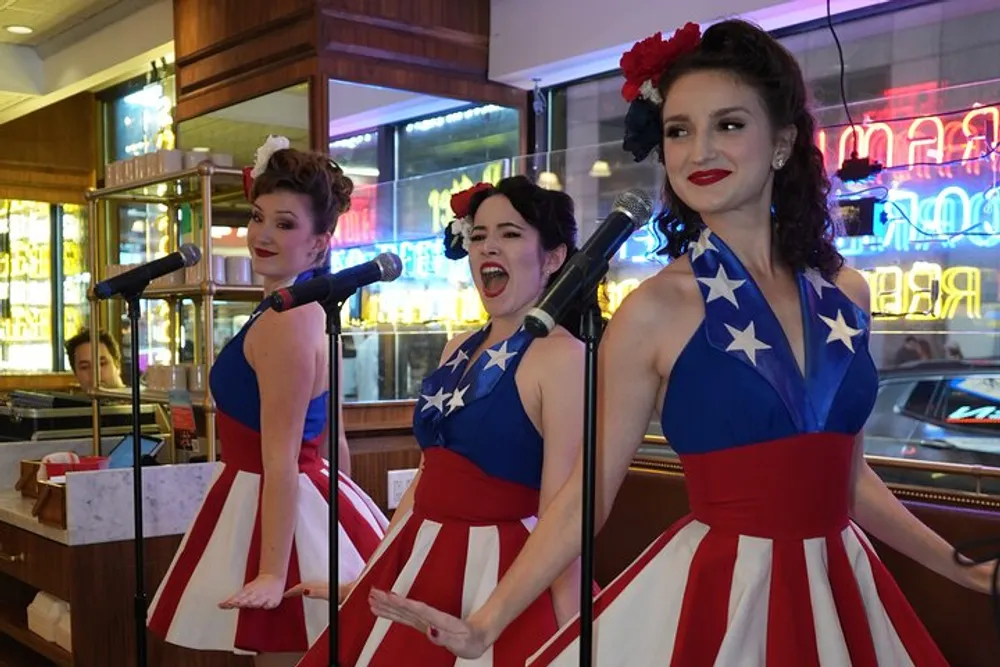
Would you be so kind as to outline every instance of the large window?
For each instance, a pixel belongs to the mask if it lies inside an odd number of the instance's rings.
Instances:
[[[479,163],[514,157],[520,153],[519,132],[519,115],[517,110],[492,105],[474,107],[407,123],[397,128],[397,179],[403,179],[456,169]]]

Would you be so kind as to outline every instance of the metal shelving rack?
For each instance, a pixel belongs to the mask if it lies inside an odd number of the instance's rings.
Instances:
[[[144,299],[167,300],[170,313],[170,344],[173,361],[177,362],[180,325],[178,301],[190,299],[195,305],[195,325],[192,334],[194,346],[194,362],[204,368],[206,391],[191,394],[194,408],[204,410],[208,461],[216,460],[215,405],[207,385],[210,370],[215,360],[213,301],[254,301],[263,298],[261,286],[240,286],[217,284],[212,269],[212,229],[213,207],[244,202],[242,170],[218,167],[209,162],[203,162],[196,167],[87,192],[90,241],[89,255],[92,278],[89,294],[92,368],[97,369],[99,351],[98,334],[102,323],[110,323],[112,308],[123,309],[119,300],[98,301],[92,293],[93,285],[106,277],[106,267],[118,254],[119,239],[112,214],[114,204],[155,204],[167,207],[168,252],[176,251],[179,246],[179,206],[192,205],[192,241],[198,244],[202,251],[200,284],[147,288],[143,293]],[[89,392],[92,399],[94,452],[99,455],[101,439],[99,411],[100,399],[131,399],[131,388],[114,389],[97,387]],[[169,404],[169,392],[141,389],[141,398],[145,403]],[[200,205],[200,215],[193,212],[196,204]]]

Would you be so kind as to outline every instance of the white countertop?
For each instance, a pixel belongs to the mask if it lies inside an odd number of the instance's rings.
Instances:
[[[72,473],[66,476],[67,529],[54,528],[40,523],[30,512],[35,501],[21,497],[20,493],[12,489],[0,489],[0,521],[4,522],[41,536],[70,546],[130,540],[134,538],[133,490],[131,468],[99,471]],[[143,530],[144,538],[183,534],[188,529],[220,465],[216,463],[202,463],[143,467]]]
[[[35,500],[23,497],[20,492],[13,489],[0,490],[0,522],[6,523],[63,544],[69,544],[68,530],[53,527],[42,524],[31,513]]]

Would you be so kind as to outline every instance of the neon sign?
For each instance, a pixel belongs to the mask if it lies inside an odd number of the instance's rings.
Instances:
[[[867,279],[872,296],[872,308],[876,319],[950,320],[960,316],[973,319],[982,319],[982,277],[980,268],[968,266],[959,266],[944,268],[939,264],[927,262],[915,262],[908,271],[898,266],[882,266],[860,271]]]
[[[959,119],[946,121],[939,115],[921,115],[905,125],[899,124],[896,129],[883,121],[865,123],[857,128],[857,153],[879,161],[887,167],[920,163],[894,175],[928,179],[936,170],[938,177],[953,178],[953,167],[964,169],[970,175],[981,174],[983,160],[974,159],[988,152],[1000,142],[1000,106],[975,106]],[[817,130],[816,141],[824,155],[828,170],[834,171],[850,156],[854,146],[854,128],[848,126],[841,129],[833,144],[826,129]],[[947,165],[942,163],[964,160],[961,164]],[[996,161],[999,157],[993,152],[990,161]],[[928,166],[927,163],[935,163],[941,166]],[[898,109],[893,108],[892,113],[898,113]]]
[[[331,248],[340,248],[355,245],[364,245],[376,242],[377,218],[377,187],[370,186],[356,189],[351,198],[351,207],[349,211],[338,218],[336,229],[330,243]]]
[[[1000,188],[994,186],[979,192],[971,192],[957,185],[947,185],[934,195],[922,197],[916,192],[905,188],[891,187],[884,202],[876,204],[874,233],[872,237],[837,238],[838,250],[847,257],[886,250],[907,251],[924,251],[968,245],[984,248],[1000,245]]]
[[[431,210],[432,220],[431,232],[436,233],[443,231],[444,227],[452,221],[453,215],[450,205],[452,195],[476,185],[465,172],[461,176],[453,178],[450,186],[443,188],[430,190],[427,197],[427,204]],[[503,162],[494,162],[486,165],[483,170],[480,182],[487,182],[495,185],[504,176]]]

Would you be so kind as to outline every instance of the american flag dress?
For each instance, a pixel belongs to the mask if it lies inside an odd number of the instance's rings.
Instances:
[[[495,645],[477,661],[459,660],[411,628],[373,616],[367,597],[372,586],[430,604],[451,614],[466,615],[483,604],[519,553],[537,519],[544,442],[521,406],[514,375],[532,338],[522,329],[473,360],[469,358],[487,335],[488,327],[471,336],[446,363],[424,381],[414,416],[414,432],[424,454],[424,466],[411,509],[389,533],[340,610],[340,667],[397,667],[404,665],[427,667],[521,667],[557,628],[551,595],[544,592],[499,638]],[[329,664],[326,645],[317,644],[301,665],[311,667]]]
[[[779,321],[749,273],[721,238],[706,229],[689,254],[705,305],[705,319],[674,364],[661,415],[664,433],[683,463],[692,512],[653,543],[594,600],[594,664],[603,667],[942,667],[947,663],[861,531],[848,517],[855,440],[873,407],[878,388],[877,371],[868,350],[870,317],[819,272],[810,269],[797,275],[806,350],[805,373],[801,372]],[[567,625],[527,662],[532,667],[574,667],[579,664],[579,619]]]
[[[300,598],[286,599],[274,610],[222,610],[216,605],[239,591],[257,576],[261,549],[260,508],[264,472],[261,453],[260,396],[256,375],[243,354],[243,340],[258,315],[268,306],[263,302],[236,336],[221,350],[209,378],[215,405],[222,460],[201,505],[150,605],[148,628],[167,642],[194,649],[248,654],[282,652],[305,652],[329,624],[329,604],[322,600]],[[318,452],[326,437],[327,393],[314,398],[308,406],[298,463],[299,495],[294,517],[295,527],[286,583],[289,588],[304,581],[329,579],[329,514],[330,468]],[[384,515],[361,488],[338,471],[339,566],[342,579],[356,578],[379,543],[388,524]],[[302,280],[313,276],[309,271],[298,279]]]

